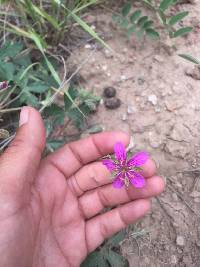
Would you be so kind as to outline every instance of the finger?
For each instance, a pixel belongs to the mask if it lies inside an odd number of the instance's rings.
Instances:
[[[156,171],[156,165],[154,161],[155,160],[150,159],[149,158],[143,166],[141,166],[142,172],[141,170],[141,175],[142,175],[147,178],[152,176],[155,175]]]
[[[108,184],[112,182],[110,173],[104,165],[100,162],[95,162],[86,165],[80,169],[77,173],[70,177],[68,181],[68,184],[73,192],[77,195],[75,196],[80,196],[85,192],[96,188],[100,186]],[[156,168],[155,164],[153,160],[149,159],[142,168],[142,175],[147,178],[152,176],[156,173]]]
[[[122,229],[135,222],[141,218],[149,211],[150,207],[150,200],[136,200],[136,201],[126,204],[101,215],[95,217],[86,222],[86,240],[89,252],[94,250],[107,238],[116,233]]]
[[[83,193],[87,191],[112,182],[110,173],[101,162],[94,162],[89,164],[88,164],[83,167],[76,173],[70,177],[67,181],[68,184],[70,188],[77,197],[82,195]]]
[[[89,137],[66,145],[58,150],[54,153],[49,156],[46,160],[50,163],[56,166],[66,177],[70,176],[84,165],[88,163],[96,160],[101,157],[113,152],[113,148],[115,143],[119,141],[123,142],[126,146],[129,142],[129,138],[126,133],[120,132],[106,132],[98,134],[92,135]]]
[[[164,189],[164,182],[162,178],[155,175],[154,177],[147,179],[145,187],[139,189],[131,186],[127,189],[125,187],[120,189],[115,189],[111,184],[96,189],[90,192],[85,193],[84,195],[79,198],[79,204],[82,209],[85,218],[90,218],[96,215],[101,212],[104,208],[108,207],[112,207],[117,205],[122,204],[138,199],[143,199],[153,197],[159,195]]]
[[[45,144],[45,131],[41,116],[40,116],[39,112],[32,108],[28,107],[24,107],[21,111],[20,116],[19,128],[14,139],[10,145],[0,158],[0,175],[1,193],[12,195],[12,197],[17,196],[24,196],[24,194],[30,186],[33,181],[35,175],[40,162],[42,152],[44,148]]]

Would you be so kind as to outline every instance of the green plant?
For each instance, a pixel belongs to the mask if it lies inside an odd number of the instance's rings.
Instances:
[[[55,103],[48,107],[44,109],[44,113],[45,121],[47,132],[47,150],[52,151],[63,145],[65,141],[64,139],[54,139],[51,137],[56,127],[58,126],[62,128],[66,128],[71,121],[81,132],[87,128],[87,116],[92,112],[96,111],[98,103],[99,103],[100,97],[96,96],[82,88],[79,88],[72,83],[71,83],[68,89],[68,95],[65,93],[63,94],[64,98],[64,105],[62,106],[55,104]]]
[[[35,107],[39,109],[51,94],[52,94],[53,90],[52,88],[57,88],[58,85],[56,81],[48,70],[46,63],[42,58],[39,62],[35,62],[31,55],[30,50],[24,50],[24,45],[20,42],[7,42],[1,47],[0,54],[0,81],[9,81],[9,88],[5,89],[0,92],[0,112],[3,113],[8,112],[14,108],[18,108],[23,105],[30,105]],[[49,58],[49,62],[53,65],[56,70],[56,61]]]
[[[5,5],[1,12],[2,16],[2,19],[0,19],[0,25],[1,29],[18,35],[22,37],[33,41],[39,50],[45,52],[47,48],[50,48],[59,44],[63,42],[67,34],[75,22],[80,26],[94,38],[106,46],[105,42],[96,34],[94,30],[90,27],[81,19],[80,15],[84,10],[90,6],[98,3],[98,0],[81,0],[77,1],[57,0],[36,1],[24,0],[17,0],[13,1],[5,0],[0,2]]]
[[[127,35],[130,37],[133,33],[136,34],[137,38],[140,39],[145,36],[147,36],[151,38],[156,39],[160,38],[160,34],[156,27],[154,26],[155,22],[155,17],[158,18],[160,25],[166,31],[170,38],[174,38],[185,35],[192,31],[192,27],[180,27],[175,26],[190,13],[187,11],[180,12],[172,16],[167,16],[167,12],[169,8],[178,2],[175,0],[161,0],[159,4],[158,4],[151,0],[138,0],[142,6],[146,7],[152,11],[152,15],[154,16],[154,20],[147,15],[143,15],[142,11],[139,9],[137,9],[132,12],[132,6],[131,2],[128,2],[123,6],[119,15],[114,15],[113,18],[119,26],[123,28],[127,31]]]
[[[97,250],[89,255],[86,260],[85,260],[81,266],[82,267],[127,267],[129,266],[128,262],[119,252],[119,243],[124,239],[126,235],[126,231],[121,231],[113,237],[108,240]]]
[[[99,102],[100,98],[87,91],[72,84],[68,87],[58,91],[58,84],[47,67],[46,62],[42,56],[39,61],[35,61],[34,55],[34,51],[26,50],[21,42],[7,42],[1,47],[0,54],[0,81],[9,81],[9,87],[0,91],[0,115],[20,110],[22,105],[30,105],[37,108],[39,110],[43,110],[47,132],[47,148],[51,151],[63,144],[65,140],[55,140],[51,138],[53,131],[57,126],[64,127],[66,119],[74,124],[77,128],[82,130],[84,129],[87,115],[95,110]],[[62,97],[63,101],[58,105],[54,103],[49,105],[50,100],[54,95],[56,92]],[[53,58],[48,58],[48,60],[56,71],[58,67],[58,62]],[[6,132],[5,137],[8,137]]]

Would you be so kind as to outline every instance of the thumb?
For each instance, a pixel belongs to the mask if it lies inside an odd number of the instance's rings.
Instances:
[[[45,146],[45,130],[43,122],[40,113],[34,109],[30,107],[23,107],[20,114],[19,128],[17,131],[16,136],[10,145],[5,152],[1,155],[0,160],[0,196],[6,196],[10,198],[11,195],[15,199],[19,197],[21,198],[26,196],[30,197],[30,189],[35,177],[39,164],[40,164],[41,156]]]

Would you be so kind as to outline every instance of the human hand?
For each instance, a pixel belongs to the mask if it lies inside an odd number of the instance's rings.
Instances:
[[[45,144],[45,132],[42,120],[39,113],[32,108],[23,107],[20,118],[20,126],[14,140],[0,158],[0,266],[7,267],[78,267],[87,255],[101,244],[105,239],[144,216],[150,210],[150,198],[161,193],[164,188],[163,180],[155,175],[156,169],[154,162],[149,159],[143,167],[143,174],[147,179],[145,187],[140,189],[132,187],[119,189],[113,188],[108,171],[102,163],[97,160],[103,156],[113,152],[113,147],[116,142],[120,141],[127,145],[129,140],[126,134],[119,132],[108,132],[94,135],[86,139],[70,143],[43,159],[41,157]],[[102,213],[104,208],[117,206],[108,212]]]

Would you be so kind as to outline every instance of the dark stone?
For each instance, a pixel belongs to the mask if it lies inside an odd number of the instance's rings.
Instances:
[[[116,89],[113,87],[106,87],[105,89],[104,87],[104,92],[103,93],[104,97],[108,98],[115,97],[116,93]]]
[[[107,109],[115,109],[119,107],[120,107],[121,103],[121,100],[118,98],[113,97],[111,98],[105,99],[104,104]]]

